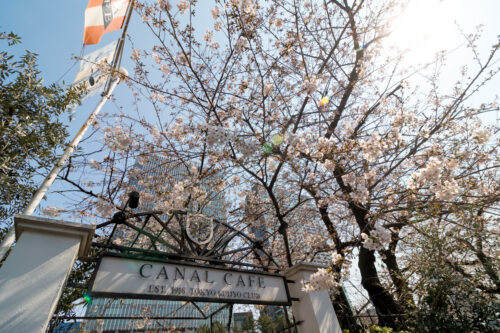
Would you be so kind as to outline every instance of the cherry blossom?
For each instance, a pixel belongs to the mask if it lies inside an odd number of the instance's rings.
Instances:
[[[326,269],[320,268],[317,272],[312,274],[307,282],[302,281],[302,286],[303,284],[302,290],[308,292],[317,292],[322,290],[337,289],[342,285],[337,282],[332,278],[332,274]]]
[[[236,226],[264,228],[268,238],[264,247],[284,269],[301,260],[309,261],[326,254],[330,268],[318,271],[303,290],[338,289],[356,261],[363,287],[385,326],[395,326],[394,314],[408,314],[417,308],[424,311],[431,291],[427,288],[453,276],[453,286],[470,286],[471,296],[491,302],[498,296],[498,214],[500,198],[498,144],[498,124],[483,125],[485,115],[496,107],[495,100],[478,102],[474,97],[496,77],[499,43],[485,53],[478,52],[479,35],[464,35],[465,42],[474,53],[466,68],[448,72],[456,76],[457,85],[446,86],[440,78],[446,67],[446,53],[440,53],[431,62],[411,69],[404,65],[405,53],[384,48],[384,40],[390,32],[389,21],[399,11],[392,1],[363,2],[263,1],[237,0],[220,1],[209,13],[199,13],[199,2],[182,0],[171,7],[168,2],[139,3],[135,9],[149,20],[147,26],[156,44],[143,50],[129,49],[136,67],[127,84],[135,104],[123,106],[123,113],[100,118],[102,139],[89,139],[107,159],[98,154],[76,158],[63,177],[70,189],[83,192],[77,211],[108,219],[125,200],[127,191],[141,187],[141,199],[162,210],[190,209],[211,200],[206,184],[227,197],[226,222]],[[153,157],[186,167],[184,179],[148,176],[136,165],[144,165]],[[285,235],[277,231],[284,223],[289,226]],[[258,264],[258,258],[249,256],[243,260]],[[314,232],[304,230],[311,225],[321,226]],[[143,108],[149,112],[135,112],[134,107]],[[92,184],[84,178],[92,173]],[[197,20],[202,14],[208,21]]]

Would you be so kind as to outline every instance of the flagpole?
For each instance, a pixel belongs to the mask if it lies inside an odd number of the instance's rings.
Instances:
[[[94,121],[96,117],[105,103],[111,96],[113,91],[120,81],[120,76],[115,79],[113,74],[118,73],[126,77],[129,73],[122,67],[118,68],[121,62],[121,55],[128,25],[131,17],[135,0],[131,0],[129,4],[122,34],[116,49],[111,68],[112,75],[107,80],[101,100],[81,128],[73,140],[60,158],[44,181],[37,190],[30,201],[21,214],[24,215],[31,215],[34,211],[50,187],[80,141],[88,128]],[[14,242],[15,238],[15,228],[11,227],[2,241],[0,245],[0,262],[5,258],[6,254]]]
[[[60,172],[90,126],[95,120],[106,101],[111,98],[113,91],[120,82],[122,77],[128,76],[127,70],[122,67],[117,71],[111,73],[111,84],[107,93],[103,94],[102,98],[93,111],[89,116],[78,132],[54,166],[43,182],[37,190],[28,204],[21,213],[23,215],[32,215],[32,214]],[[12,226],[0,244],[0,261],[2,261],[15,240],[15,228]]]
[[[116,47],[116,50],[111,65],[111,70],[113,71],[120,67],[123,48],[125,38],[133,9],[134,4],[136,0],[131,0],[127,9],[126,18],[125,18],[121,37],[120,38]],[[107,79],[109,80],[105,83],[104,94],[110,89],[111,79]]]

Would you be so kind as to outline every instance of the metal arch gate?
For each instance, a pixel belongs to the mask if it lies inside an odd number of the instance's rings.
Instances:
[[[256,240],[245,232],[247,226],[230,225],[222,221],[210,219],[212,230],[207,230],[206,226],[195,225],[196,232],[200,234],[211,232],[210,241],[198,241],[191,237],[188,212],[181,211],[154,211],[135,213],[120,211],[114,215],[112,219],[97,226],[91,257],[86,259],[90,268],[95,268],[95,263],[105,255],[157,261],[171,261],[193,265],[205,265],[216,268],[233,269],[256,273],[277,274],[282,270],[279,265],[263,246],[274,234],[270,233],[261,239]],[[163,331],[167,330],[190,331],[201,327],[172,327],[172,323],[182,321],[204,321],[208,327],[210,333],[222,315],[227,316],[226,329],[230,331],[234,304],[246,302],[240,300],[218,303],[216,299],[208,299],[209,302],[191,301],[185,298],[165,300],[155,300],[150,297],[122,298],[117,293],[108,298],[91,293],[89,285],[82,285],[77,281],[69,281],[68,288],[89,288],[84,296],[88,304],[86,314],[82,316],[62,317],[63,320],[83,320],[90,324],[86,329],[93,331]],[[296,325],[293,316],[289,318],[287,305],[282,305],[286,323],[282,331],[292,331]],[[288,305],[291,301],[287,287]],[[256,301],[247,304],[263,304]],[[179,316],[179,312],[189,313]],[[91,281],[96,277],[94,272]]]

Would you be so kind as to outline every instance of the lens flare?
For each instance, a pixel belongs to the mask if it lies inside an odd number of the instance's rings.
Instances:
[[[274,135],[273,135],[271,139],[271,143],[275,146],[279,146],[283,142],[283,138],[280,134],[276,134]]]
[[[139,265],[138,266],[137,262],[130,260],[126,260],[127,266],[128,266],[133,270],[137,270]]]
[[[326,96],[324,96],[320,101],[319,105],[322,106],[326,105],[329,101],[329,98]]]
[[[265,154],[269,154],[272,153],[273,148],[271,144],[265,143],[262,147],[263,151]]]
[[[356,52],[359,52],[366,49],[367,47],[368,46],[364,45],[360,47],[355,49]]]
[[[456,0],[410,0],[402,9],[401,13],[390,22],[389,30],[391,31],[390,35],[382,41],[382,47],[389,52],[404,52],[406,64],[418,64],[433,61],[436,53],[443,50],[451,50],[455,48],[463,42],[461,33],[457,27],[456,21],[458,17],[459,9],[465,2]]]
[[[92,299],[90,295],[86,292],[84,292],[83,295],[84,300],[89,304],[92,304]]]

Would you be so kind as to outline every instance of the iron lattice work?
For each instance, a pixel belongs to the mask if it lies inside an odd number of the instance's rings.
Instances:
[[[232,304],[223,304],[196,302],[187,302],[139,300],[107,299],[103,299],[97,307],[95,314],[89,312],[87,316],[79,318],[86,321],[85,325],[83,329],[90,332],[101,331],[108,331],[112,332],[121,331],[138,331],[163,332],[182,331],[197,332],[201,326],[212,327],[215,322],[223,324],[224,326],[229,324],[232,308]]]
[[[97,236],[92,246],[140,256],[161,258],[201,263],[226,267],[274,272],[279,272],[282,268],[269,253],[263,247],[267,239],[256,240],[246,233],[247,226],[234,226],[213,218],[213,235],[210,241],[201,244],[188,236],[194,233],[208,232],[204,230],[188,230],[187,225],[188,212],[182,211],[174,211],[167,213],[160,211],[152,211],[137,213],[129,213],[121,211],[115,214],[112,219],[97,226]]]
[[[152,211],[133,213],[122,210],[114,215],[112,219],[97,226],[93,246],[93,254],[98,257],[104,252],[111,252],[141,259],[165,259],[216,266],[274,273],[281,271],[281,267],[271,255],[264,249],[264,245],[273,234],[257,239],[247,232],[248,226],[243,223],[232,225],[216,219],[211,219],[214,229],[207,231],[197,225],[189,233],[187,223],[188,213],[184,211],[174,211],[166,213],[162,211]],[[232,323],[233,303],[217,303],[171,300],[112,298],[103,297],[90,300],[85,315],[61,318],[66,321],[84,320],[79,328],[89,332],[104,331],[114,332],[145,331],[157,332],[170,331],[197,332],[205,326],[211,331],[217,325],[221,325],[229,331]],[[192,239],[193,233],[211,233],[211,241],[201,242]],[[285,315],[289,332],[296,323],[291,324],[287,315]],[[283,305],[283,313],[287,314],[287,307]],[[98,258],[87,258],[94,261]]]

